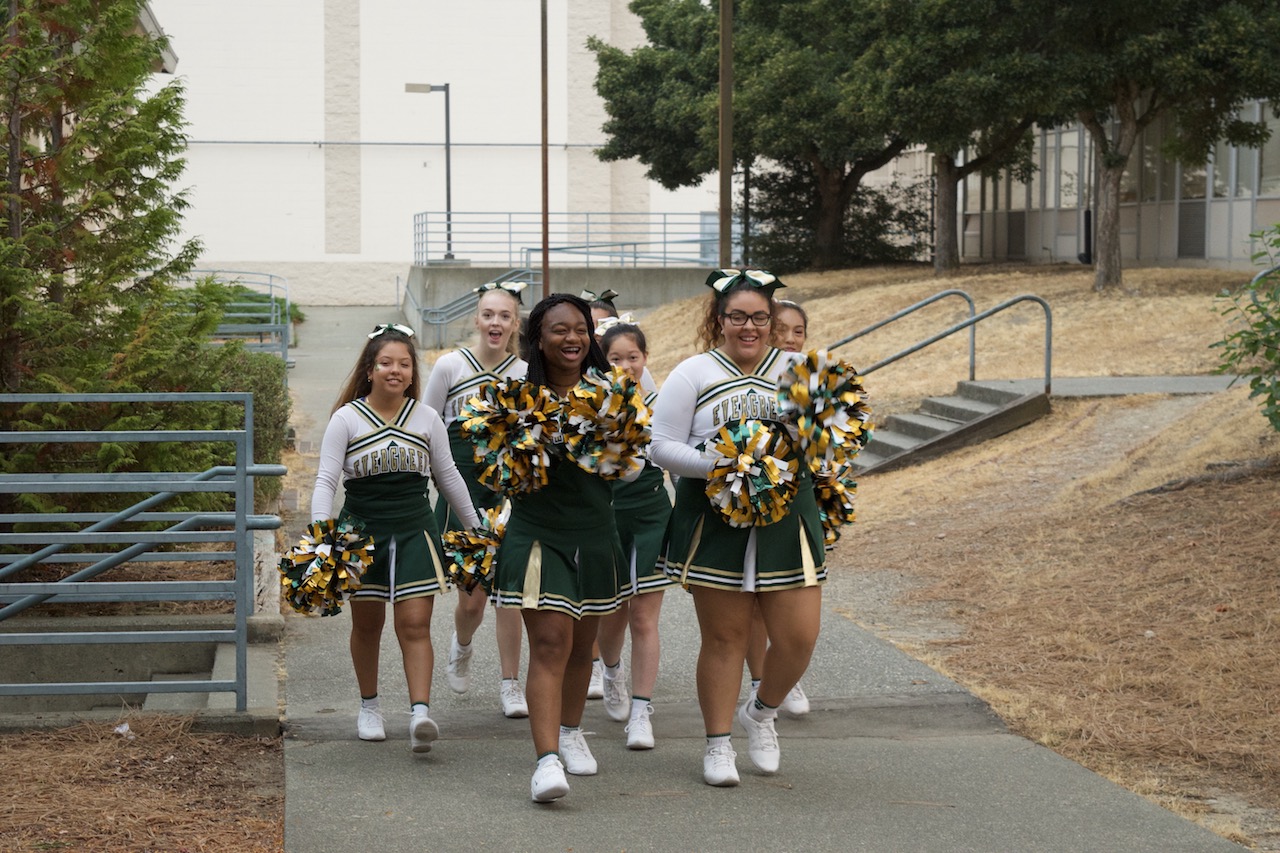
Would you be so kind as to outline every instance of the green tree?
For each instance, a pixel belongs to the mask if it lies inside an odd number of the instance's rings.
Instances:
[[[863,102],[883,112],[882,123],[895,125],[901,135],[929,150],[935,166],[935,271],[941,275],[959,269],[957,196],[960,182],[974,172],[993,174],[1007,168],[1025,179],[1033,168],[1030,158],[1033,125],[1053,126],[1070,115],[1060,103],[1061,88],[1057,71],[1045,49],[1046,16],[1021,0],[871,0],[864,5],[877,36],[858,60]]]
[[[870,109],[858,97],[864,89],[853,77],[857,59],[874,36],[856,2],[821,0],[740,0],[734,7],[734,160],[746,164],[757,158],[806,170],[811,180],[812,268],[829,268],[846,264],[843,234],[847,211],[865,175],[891,162],[908,144],[885,123],[884,114]],[[609,116],[604,126],[608,140],[598,154],[603,160],[638,159],[648,167],[649,177],[670,188],[695,184],[717,168],[719,5],[690,0],[635,0],[629,6],[640,18],[649,43],[629,53],[593,38],[589,43],[599,62],[596,84]]]
[[[1239,107],[1252,98],[1280,101],[1280,5],[1271,0],[1184,0],[1174,3],[1163,0],[1090,0],[1079,2],[1045,4],[1053,10],[1052,49],[1076,107],[1077,117],[1089,133],[1098,155],[1097,234],[1094,289],[1101,291],[1122,285],[1119,208],[1121,181],[1142,132],[1164,116],[1171,133],[1165,152],[1191,165],[1205,162],[1215,142],[1222,139],[1237,145],[1258,146],[1268,138],[1265,124],[1240,120]]]
[[[183,169],[182,90],[175,82],[148,93],[152,72],[159,67],[163,45],[142,31],[137,20],[143,0],[7,0],[0,56],[0,113],[8,118],[0,140],[6,170],[0,178],[0,261],[0,388],[22,391],[42,373],[68,376],[92,349],[120,353],[120,341],[131,339],[125,319],[140,316],[130,307],[159,291],[175,275],[190,268],[200,248],[194,240],[175,245],[187,198],[172,187]]]

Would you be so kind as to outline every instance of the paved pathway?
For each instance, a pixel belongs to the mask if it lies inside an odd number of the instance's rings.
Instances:
[[[291,853],[451,850],[924,851],[1133,851],[1207,853],[1244,850],[1033,743],[1010,734],[988,708],[958,685],[856,626],[828,596],[819,644],[804,683],[815,708],[807,718],[779,720],[783,768],[772,778],[749,770],[744,735],[736,734],[742,785],[732,789],[710,788],[701,782],[702,729],[692,677],[699,639],[688,594],[667,592],[662,615],[663,660],[654,700],[657,747],[650,752],[628,752],[622,725],[608,719],[598,701],[589,703],[584,725],[602,771],[593,778],[570,777],[571,794],[556,804],[539,807],[528,800],[533,753],[526,720],[506,720],[498,710],[498,671],[490,615],[479,634],[473,689],[461,697],[449,691],[440,651],[431,707],[442,733],[432,753],[414,757],[407,748],[407,697],[391,630],[384,637],[382,690],[390,737],[383,743],[361,743],[354,734],[357,693],[346,649],[347,617],[286,619],[286,849]],[[395,319],[395,308],[308,308],[290,379],[300,440],[317,445],[339,385],[373,324]],[[452,625],[452,596],[438,601],[432,630],[437,650],[446,649]]]

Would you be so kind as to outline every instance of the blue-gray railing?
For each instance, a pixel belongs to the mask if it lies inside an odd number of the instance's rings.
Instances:
[[[284,476],[284,466],[253,464],[253,399],[250,393],[100,394],[0,394],[0,407],[117,404],[139,406],[210,402],[243,406],[243,426],[235,430],[2,430],[0,438],[7,456],[18,445],[178,442],[210,442],[230,444],[235,461],[200,472],[58,473],[0,474],[0,494],[61,494],[90,492],[148,496],[117,512],[47,513],[17,512],[0,514],[0,622],[44,601],[58,603],[218,600],[234,601],[234,628],[221,630],[34,632],[0,632],[0,646],[124,643],[235,643],[236,674],[233,680],[0,683],[0,695],[234,692],[237,712],[247,707],[247,623],[254,601],[253,531],[280,527],[278,516],[252,514],[254,476]],[[95,577],[122,564],[219,562],[234,559],[235,579],[227,581],[93,581]],[[154,509],[185,493],[224,492],[234,496],[233,512],[158,511]],[[52,582],[20,581],[20,572],[43,565],[85,566],[61,580]],[[196,545],[230,546],[231,550],[165,550],[169,546]],[[120,529],[133,525],[167,524],[164,530]]]
[[[967,293],[957,290],[946,290],[913,305],[869,327],[831,344],[828,349],[833,350],[945,297],[955,295],[962,297],[968,303],[970,315],[967,319],[871,365],[858,370],[864,376],[966,329],[970,330],[969,351],[969,381],[976,379],[976,343],[975,330],[978,323],[994,315],[1023,302],[1031,301],[1041,305],[1045,315],[1044,371],[1044,394],[1049,395],[1051,391],[1052,347],[1052,315],[1050,306],[1042,297],[1026,294],[1011,298],[976,315],[974,301]]]
[[[422,330],[422,345],[441,349],[453,342],[448,333],[449,325],[472,314],[479,299],[479,293],[470,291],[441,306],[422,306],[413,294],[413,288],[406,288],[406,294]],[[510,270],[491,280],[491,284],[519,281],[528,282],[528,291],[537,293],[541,282],[541,271],[526,267]]]
[[[715,266],[718,256],[718,218],[695,213],[552,212],[547,215],[549,251],[558,266]],[[414,265],[468,262],[475,266],[540,267],[543,240],[541,212],[451,212],[428,211],[414,214]],[[445,258],[451,246],[453,258]]]
[[[289,294],[287,279],[270,273],[232,270],[195,269],[179,280],[180,284],[190,284],[209,277],[226,286],[239,285],[262,298],[244,299],[229,304],[214,334],[215,341],[240,340],[247,349],[278,354],[288,365],[291,327]]]

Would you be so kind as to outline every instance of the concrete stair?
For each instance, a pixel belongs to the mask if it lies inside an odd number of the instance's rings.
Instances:
[[[247,709],[276,709],[279,703],[279,649],[277,644],[250,644],[247,648]],[[235,694],[231,692],[203,693],[147,693],[141,710],[174,713],[191,713],[203,711],[233,712],[235,707]],[[154,673],[151,682],[192,681],[230,681],[235,679],[235,645],[230,643],[221,643],[216,646],[212,671],[199,673]]]
[[[1041,391],[1029,393],[1008,388],[1006,382],[965,382],[958,383],[954,395],[926,398],[915,413],[889,415],[883,423],[877,422],[871,440],[854,461],[859,474],[886,471],[932,459],[958,448],[984,441],[1028,424],[1049,412],[1049,398]]]

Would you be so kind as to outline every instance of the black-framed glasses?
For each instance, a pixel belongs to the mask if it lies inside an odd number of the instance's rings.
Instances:
[[[372,339],[389,331],[397,332],[407,337],[414,337],[414,330],[402,324],[394,323],[390,324],[381,324],[375,327],[374,331],[369,334],[367,338]]]
[[[729,324],[739,327],[745,326],[749,319],[753,326],[761,327],[768,325],[771,321],[772,317],[771,313],[765,312],[758,312],[750,314],[740,311],[733,311],[729,312],[722,312],[720,316],[724,318]]]

